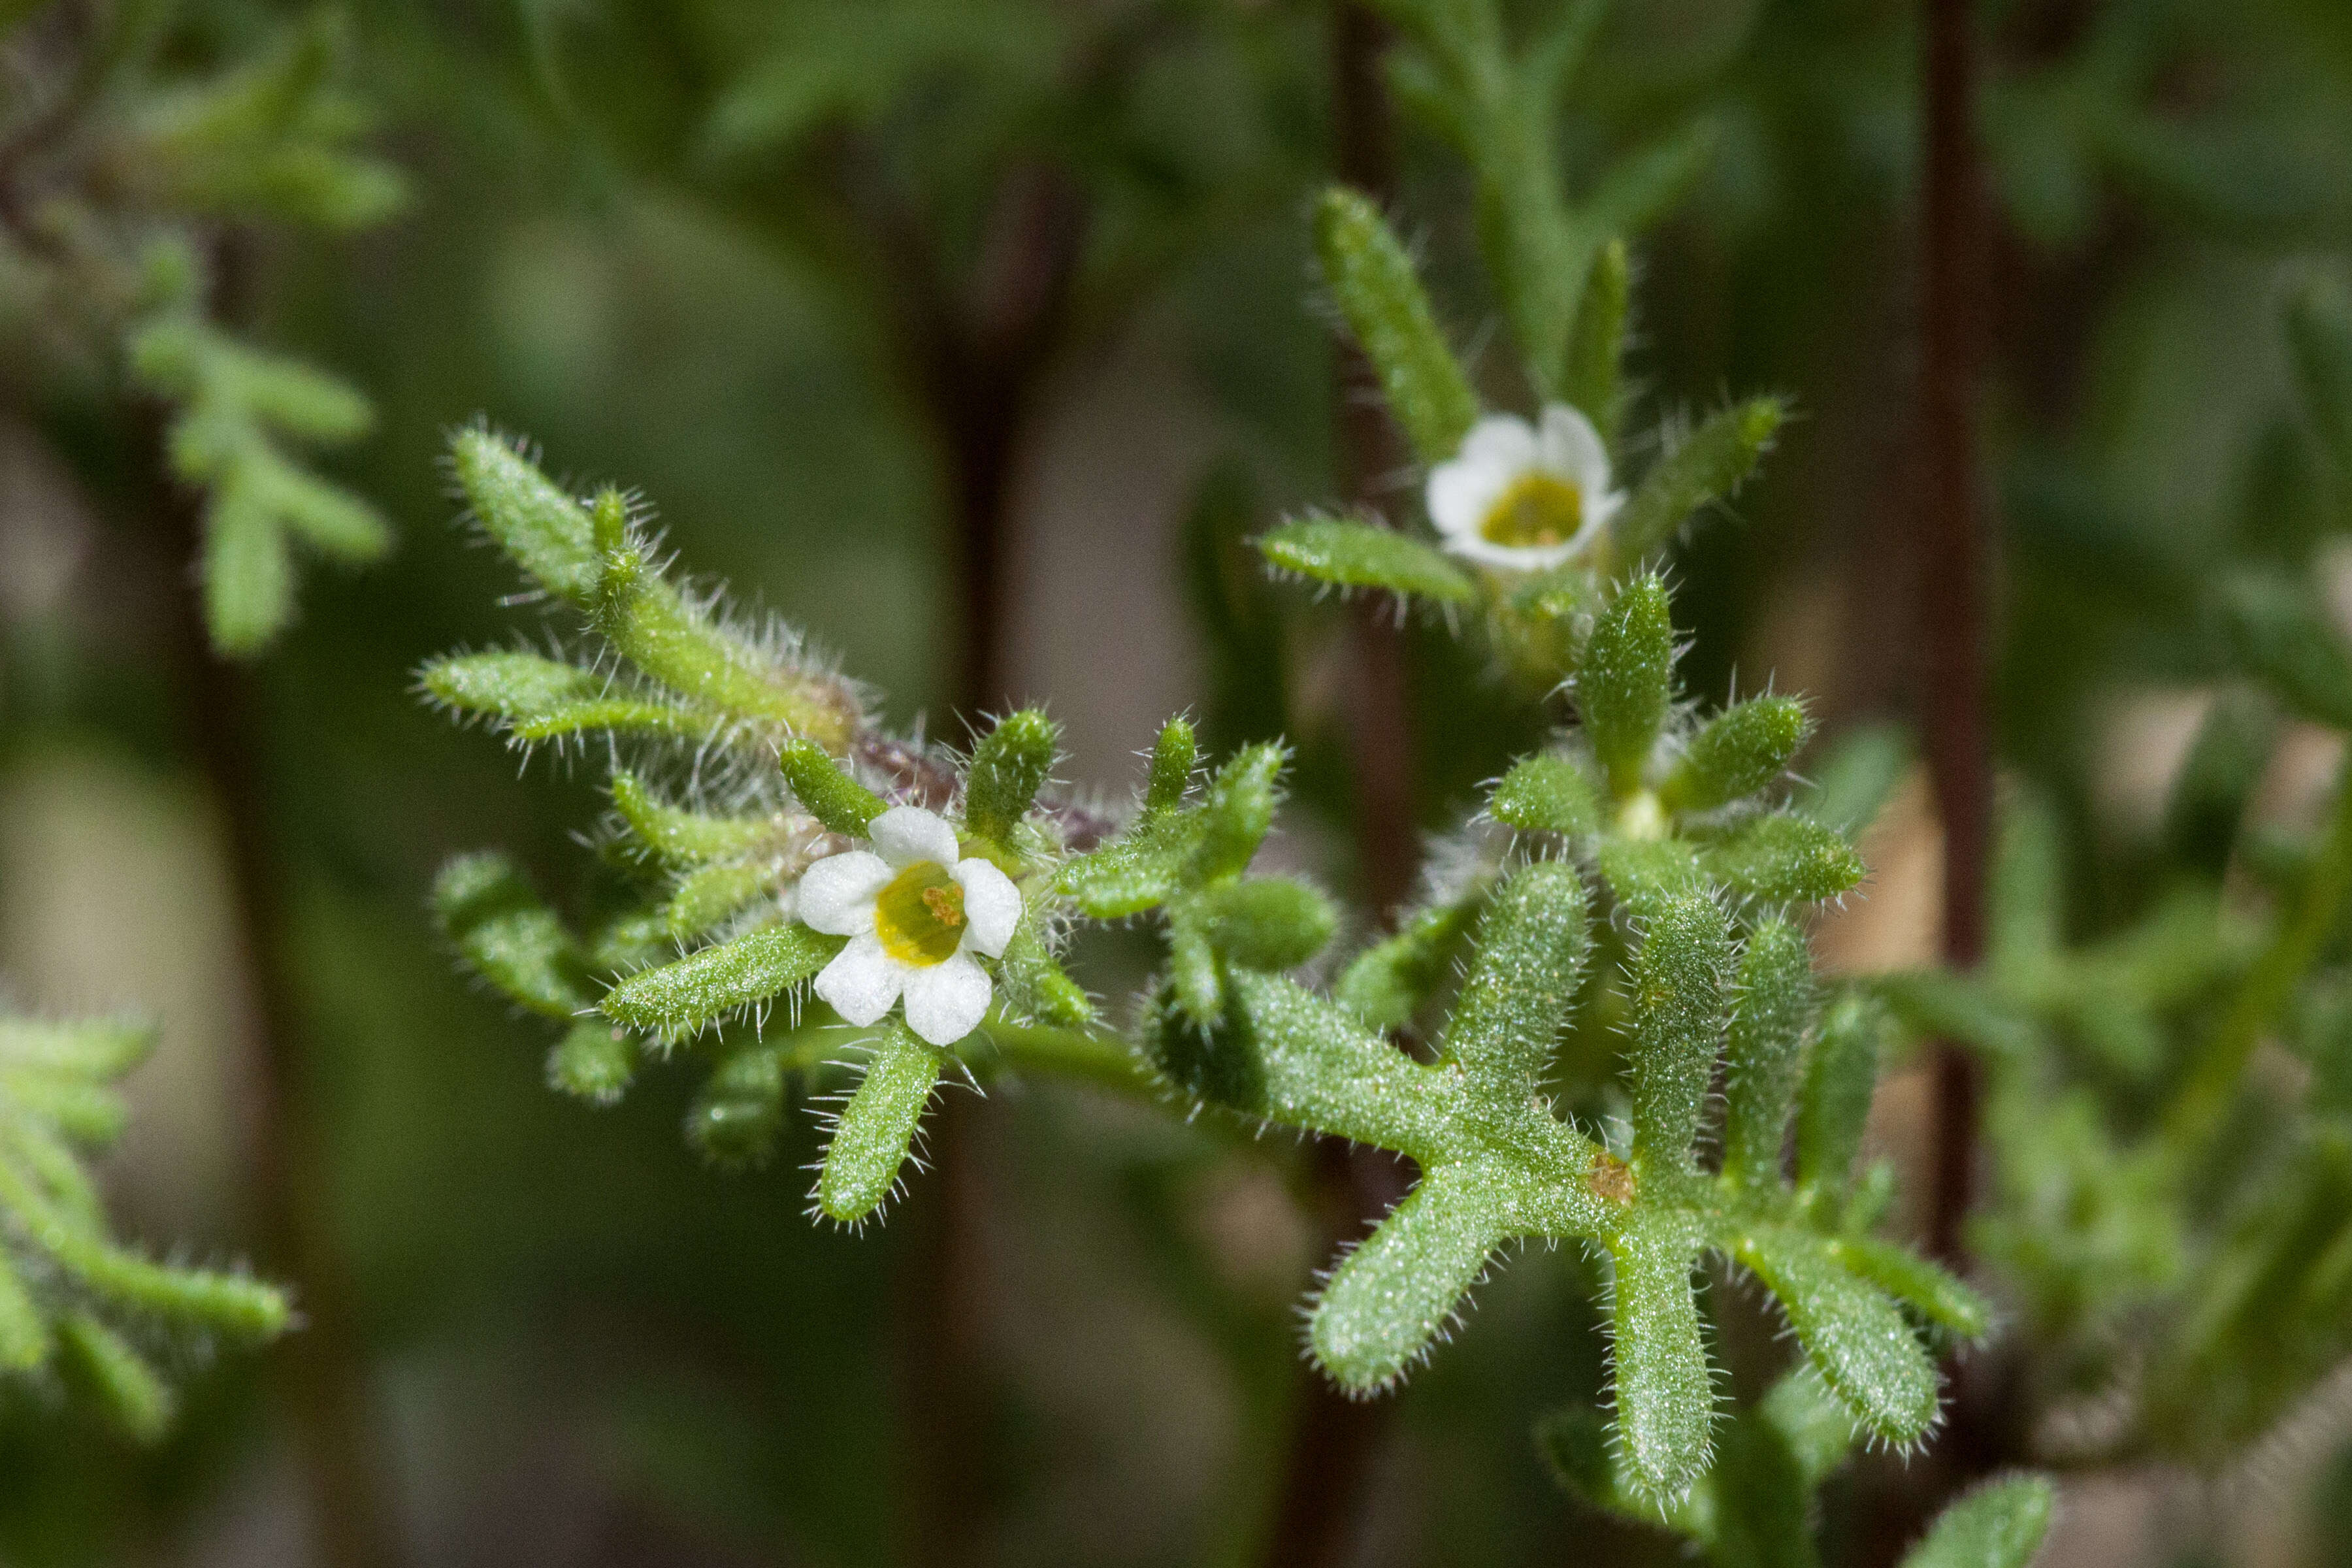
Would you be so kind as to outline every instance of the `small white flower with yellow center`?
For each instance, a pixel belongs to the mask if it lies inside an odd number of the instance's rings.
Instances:
[[[1489,415],[1474,425],[1454,459],[1436,465],[1426,485],[1426,508],[1446,550],[1496,567],[1533,572],[1556,566],[1586,552],[1623,502],[1623,494],[1611,489],[1611,464],[1602,440],[1584,415],[1565,404],[1551,404],[1543,410],[1540,429],[1513,415]]]
[[[814,931],[852,939],[814,982],[814,993],[851,1025],[868,1026],[884,1017],[903,994],[908,1026],[930,1045],[948,1047],[968,1036],[982,1022],[992,996],[992,979],[972,954],[1000,957],[1022,917],[1023,899],[1009,876],[985,858],[961,858],[955,829],[929,810],[903,805],[883,811],[869,826],[870,850],[849,850],[812,865],[798,883],[797,916]]]

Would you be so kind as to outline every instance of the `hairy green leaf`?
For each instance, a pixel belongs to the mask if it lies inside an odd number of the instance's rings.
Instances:
[[[1708,812],[1752,795],[1780,779],[1810,735],[1811,727],[1801,702],[1787,697],[1765,696],[1737,704],[1710,721],[1694,738],[1660,789],[1663,802],[1671,812]]]
[[[1910,1444],[1925,1436],[1938,1414],[1936,1367],[1890,1299],[1840,1264],[1831,1244],[1795,1229],[1762,1226],[1740,1237],[1733,1254],[1759,1278],[1780,1301],[1801,1344],[1825,1379],[1855,1416],[1889,1441]]]
[[[1982,1485],[1945,1510],[1923,1541],[1904,1558],[1902,1568],[2028,1568],[2038,1553],[2055,1506],[2055,1489],[2050,1480],[2039,1475],[2003,1478]]]
[[[1716,1395],[1691,1285],[1692,1253],[1680,1237],[1643,1232],[1631,1234],[1611,1248],[1612,1269],[1611,1355],[1617,1424],[1630,1478],[1644,1496],[1669,1500],[1704,1476],[1711,1458]]]
[[[817,1211],[838,1224],[856,1224],[879,1208],[897,1182],[923,1110],[937,1086],[946,1057],[895,1020],[872,1042],[865,1076],[843,1109],[827,1148],[814,1195]]]
[[[589,1006],[593,993],[584,960],[575,939],[558,916],[542,903],[510,861],[497,853],[478,853],[454,859],[440,872],[435,886],[435,908],[443,930],[471,968],[510,1000],[549,1017],[567,1018]]]
[[[1816,901],[1834,898],[1858,886],[1867,872],[1857,851],[1836,831],[1792,813],[1772,812],[1747,818],[1724,836],[1704,846],[1701,860],[1713,879],[1733,897],[1768,904]]]
[[[1724,1172],[1728,1180],[1760,1189],[1778,1184],[1791,1102],[1801,1073],[1801,1051],[1815,1005],[1811,954],[1801,929],[1777,917],[1759,923],[1749,934],[1739,965],[1738,996],[1727,1034],[1725,1091]]]
[[[1352,333],[1380,379],[1385,403],[1424,464],[1451,458],[1477,416],[1477,403],[1456,360],[1443,340],[1410,258],[1372,203],[1354,191],[1333,186],[1318,200],[1314,237],[1324,277]]]
[[[1620,560],[1634,563],[1663,547],[1686,519],[1706,503],[1730,496],[1767,454],[1788,412],[1779,398],[1758,398],[1717,412],[1656,461],[1612,523]]]
[[[1333,989],[1334,999],[1375,1030],[1403,1028],[1451,974],[1483,904],[1483,886],[1459,900],[1421,910],[1408,918],[1397,934],[1366,949],[1349,963]]]
[[[831,832],[856,838],[866,837],[873,821],[886,807],[882,801],[851,777],[829,753],[810,741],[799,740],[785,743],[779,758],[785,780],[803,806]]]
[[[1331,518],[1307,518],[1286,521],[1257,538],[1257,547],[1274,567],[1345,587],[1385,590],[1449,605],[1474,602],[1478,592],[1471,576],[1433,545],[1392,529],[1370,522]]]
[[[845,939],[823,935],[796,923],[772,926],[697,952],[678,961],[631,975],[606,992],[597,1007],[622,1026],[671,1036],[690,1033],[734,1011],[762,1003],[814,976],[842,948]]]
[[[1549,753],[1521,760],[1507,772],[1491,797],[1489,811],[1496,819],[1523,831],[1549,833],[1580,839],[1597,831],[1601,824],[1597,787],[1582,763],[1570,757]]]
[[[1668,713],[1673,693],[1675,650],[1669,596],[1662,579],[1650,574],[1626,585],[1601,614],[1592,632],[1576,683],[1576,698],[1585,732],[1614,793],[1622,798],[1641,788],[1651,754]]]
[[[592,1018],[580,1020],[550,1050],[546,1068],[547,1082],[554,1089],[603,1108],[619,1103],[635,1075],[640,1050],[635,1038],[623,1030]]]
[[[1566,400],[1585,414],[1606,446],[1614,447],[1620,409],[1619,383],[1630,298],[1630,264],[1624,241],[1612,238],[1597,254],[1575,318],[1564,365],[1561,390]]]
[[[1633,1118],[1637,1161],[1687,1167],[1725,1025],[1724,984],[1730,971],[1731,949],[1727,921],[1713,900],[1700,893],[1674,897],[1647,915],[1630,978],[1634,1009]]]
[[[1797,1128],[1797,1166],[1799,1186],[1843,1195],[1850,1181],[1876,1082],[1885,1019],[1879,1009],[1866,999],[1848,995],[1829,1009],[1806,1059]]]
[[[1050,773],[1057,753],[1059,730],[1040,709],[1025,709],[1003,719],[976,747],[966,781],[964,805],[966,829],[996,845],[1010,845],[1012,832],[1027,813]]]

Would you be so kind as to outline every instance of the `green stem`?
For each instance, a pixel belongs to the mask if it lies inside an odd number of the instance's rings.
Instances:
[[[982,1030],[1006,1066],[1071,1078],[1155,1104],[1163,1099],[1161,1091],[1139,1065],[1127,1043],[1116,1035],[1040,1026],[1021,1026],[991,1019]]]
[[[2352,898],[2352,763],[2339,779],[2326,838],[2290,910],[2245,977],[2229,1009],[2184,1078],[2165,1121],[2166,1140],[2175,1148],[2199,1150],[2219,1132],[2238,1090],[2244,1069],[2259,1041],[2273,1026]]]

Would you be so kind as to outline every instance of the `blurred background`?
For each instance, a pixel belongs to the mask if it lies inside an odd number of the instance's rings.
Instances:
[[[545,1089],[542,1034],[461,981],[424,904],[443,858],[499,844],[558,892],[583,875],[573,838],[603,808],[591,769],[517,758],[417,702],[418,661],[530,627],[507,571],[457,526],[439,457],[446,432],[478,416],[534,440],[552,473],[642,491],[688,567],[808,631],[909,726],[957,742],[974,702],[1039,699],[1066,725],[1067,779],[1117,793],[1161,718],[1190,707],[1220,745],[1287,730],[1302,757],[1281,854],[1350,888],[1339,616],[1257,581],[1237,538],[1340,489],[1333,344],[1309,267],[1305,202],[1349,158],[1334,113],[1340,13],[1294,0],[359,0],[344,8],[344,76],[409,193],[389,221],[336,238],[256,224],[220,231],[215,311],[254,340],[335,370],[375,401],[375,430],[321,466],[387,514],[399,545],[378,568],[308,574],[298,626],[247,674],[222,677],[191,641],[189,541],[143,494],[109,356],[10,273],[0,375],[0,977],[23,1007],[152,1012],[164,1027],[105,1178],[122,1229],[184,1258],[300,1268],[310,1327],[282,1346],[184,1366],[185,1417],[152,1451],[26,1394],[0,1394],[0,1559],[31,1564],[1213,1563],[1252,1559],[1282,1459],[1300,1295],[1324,1255],[1290,1149],[1245,1150],[1068,1086],[1005,1084],[964,1117],[952,1326],[925,1300],[926,1201],[858,1237],[803,1219],[810,1118],[763,1171],[710,1169],[680,1139],[693,1075],[653,1069],[623,1107],[598,1111]],[[2080,844],[2073,903],[2087,931],[2131,904],[2167,785],[2210,700],[2200,631],[2160,584],[2322,531],[2292,443],[2278,300],[2352,244],[2352,10],[2338,0],[1987,0],[1978,117],[1988,209],[1980,450],[1997,552],[2000,765],[2051,799]],[[1686,199],[1636,247],[1638,427],[1747,392],[1785,392],[1801,413],[1763,477],[1677,557],[1689,691],[1806,690],[1829,732],[1915,715],[1919,30],[1897,0],[1617,0],[1557,127],[1572,170],[1673,132],[1706,147]],[[1534,1254],[1484,1288],[1475,1324],[1398,1401],[1353,1560],[1391,1564],[1667,1561],[1673,1550],[1580,1516],[1541,1469],[1528,1423],[1601,1365],[1582,1261]],[[2052,1563],[2352,1563],[2352,1449],[2327,1426],[2228,1488],[2137,1474],[2073,1488]],[[1535,730],[1473,653],[1426,629],[1411,638],[1423,826],[1444,828]],[[1877,879],[1821,940],[1834,964],[1885,968],[1933,958],[1940,848],[1925,787],[1910,784],[1866,846]],[[1387,193],[1461,342],[1493,334],[1459,163],[1405,116]],[[945,1352],[976,1390],[951,1550],[925,1524],[923,1415],[908,1377]],[[237,57],[302,13],[250,0],[192,0],[154,21],[188,70]],[[2263,784],[2263,811],[2305,813],[2333,759],[2315,738]],[[1112,935],[1079,961],[1100,991],[1139,982],[1150,944]],[[1901,1153],[1920,1085],[1897,1074],[1881,1108],[1880,1143]],[[2189,1507],[2234,1521],[2219,1547],[2172,1528]],[[28,49],[8,91],[33,102],[47,55]]]

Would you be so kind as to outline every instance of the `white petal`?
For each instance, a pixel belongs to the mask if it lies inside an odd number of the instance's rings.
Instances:
[[[1431,473],[1425,490],[1425,503],[1433,525],[1444,535],[1475,534],[1494,503],[1517,476],[1517,471],[1497,465],[1475,462],[1465,458],[1438,465]]]
[[[1454,460],[1500,469],[1512,476],[1536,466],[1541,458],[1538,433],[1527,421],[1510,414],[1493,414],[1480,418],[1465,438]]]
[[[890,959],[871,930],[855,939],[819,973],[813,984],[814,992],[849,1024],[863,1026],[878,1021],[898,999],[908,976],[908,967]]]
[[[1550,404],[1544,409],[1541,439],[1543,466],[1552,472],[1575,482],[1589,504],[1592,497],[1607,492],[1611,475],[1609,458],[1596,430],[1581,412],[1566,404]]]
[[[854,936],[873,933],[877,895],[894,879],[894,869],[879,857],[862,850],[851,850],[817,861],[804,873],[799,882],[798,910],[800,918],[814,930],[828,934]]]
[[[920,807],[903,805],[887,809],[875,818],[869,828],[869,837],[877,853],[892,866],[900,868],[927,860],[951,868],[960,858],[956,832],[940,816]]]
[[[968,925],[963,945],[992,957],[1001,956],[1023,913],[1023,897],[1008,875],[991,861],[974,856],[953,866],[952,874],[964,892],[964,913]]]
[[[969,1036],[985,1017],[992,994],[992,984],[986,972],[971,958],[961,952],[938,964],[909,970],[904,977],[907,1025],[919,1037],[934,1046],[950,1046]]]
[[[1587,491],[1585,501],[1585,525],[1572,543],[1579,551],[1612,519],[1623,506],[1627,499],[1625,491]]]
[[[1545,570],[1574,558],[1593,531],[1589,525],[1574,539],[1561,543],[1544,546],[1514,546],[1498,544],[1475,532],[1446,537],[1441,547],[1463,558],[1507,571],[1534,572]]]

